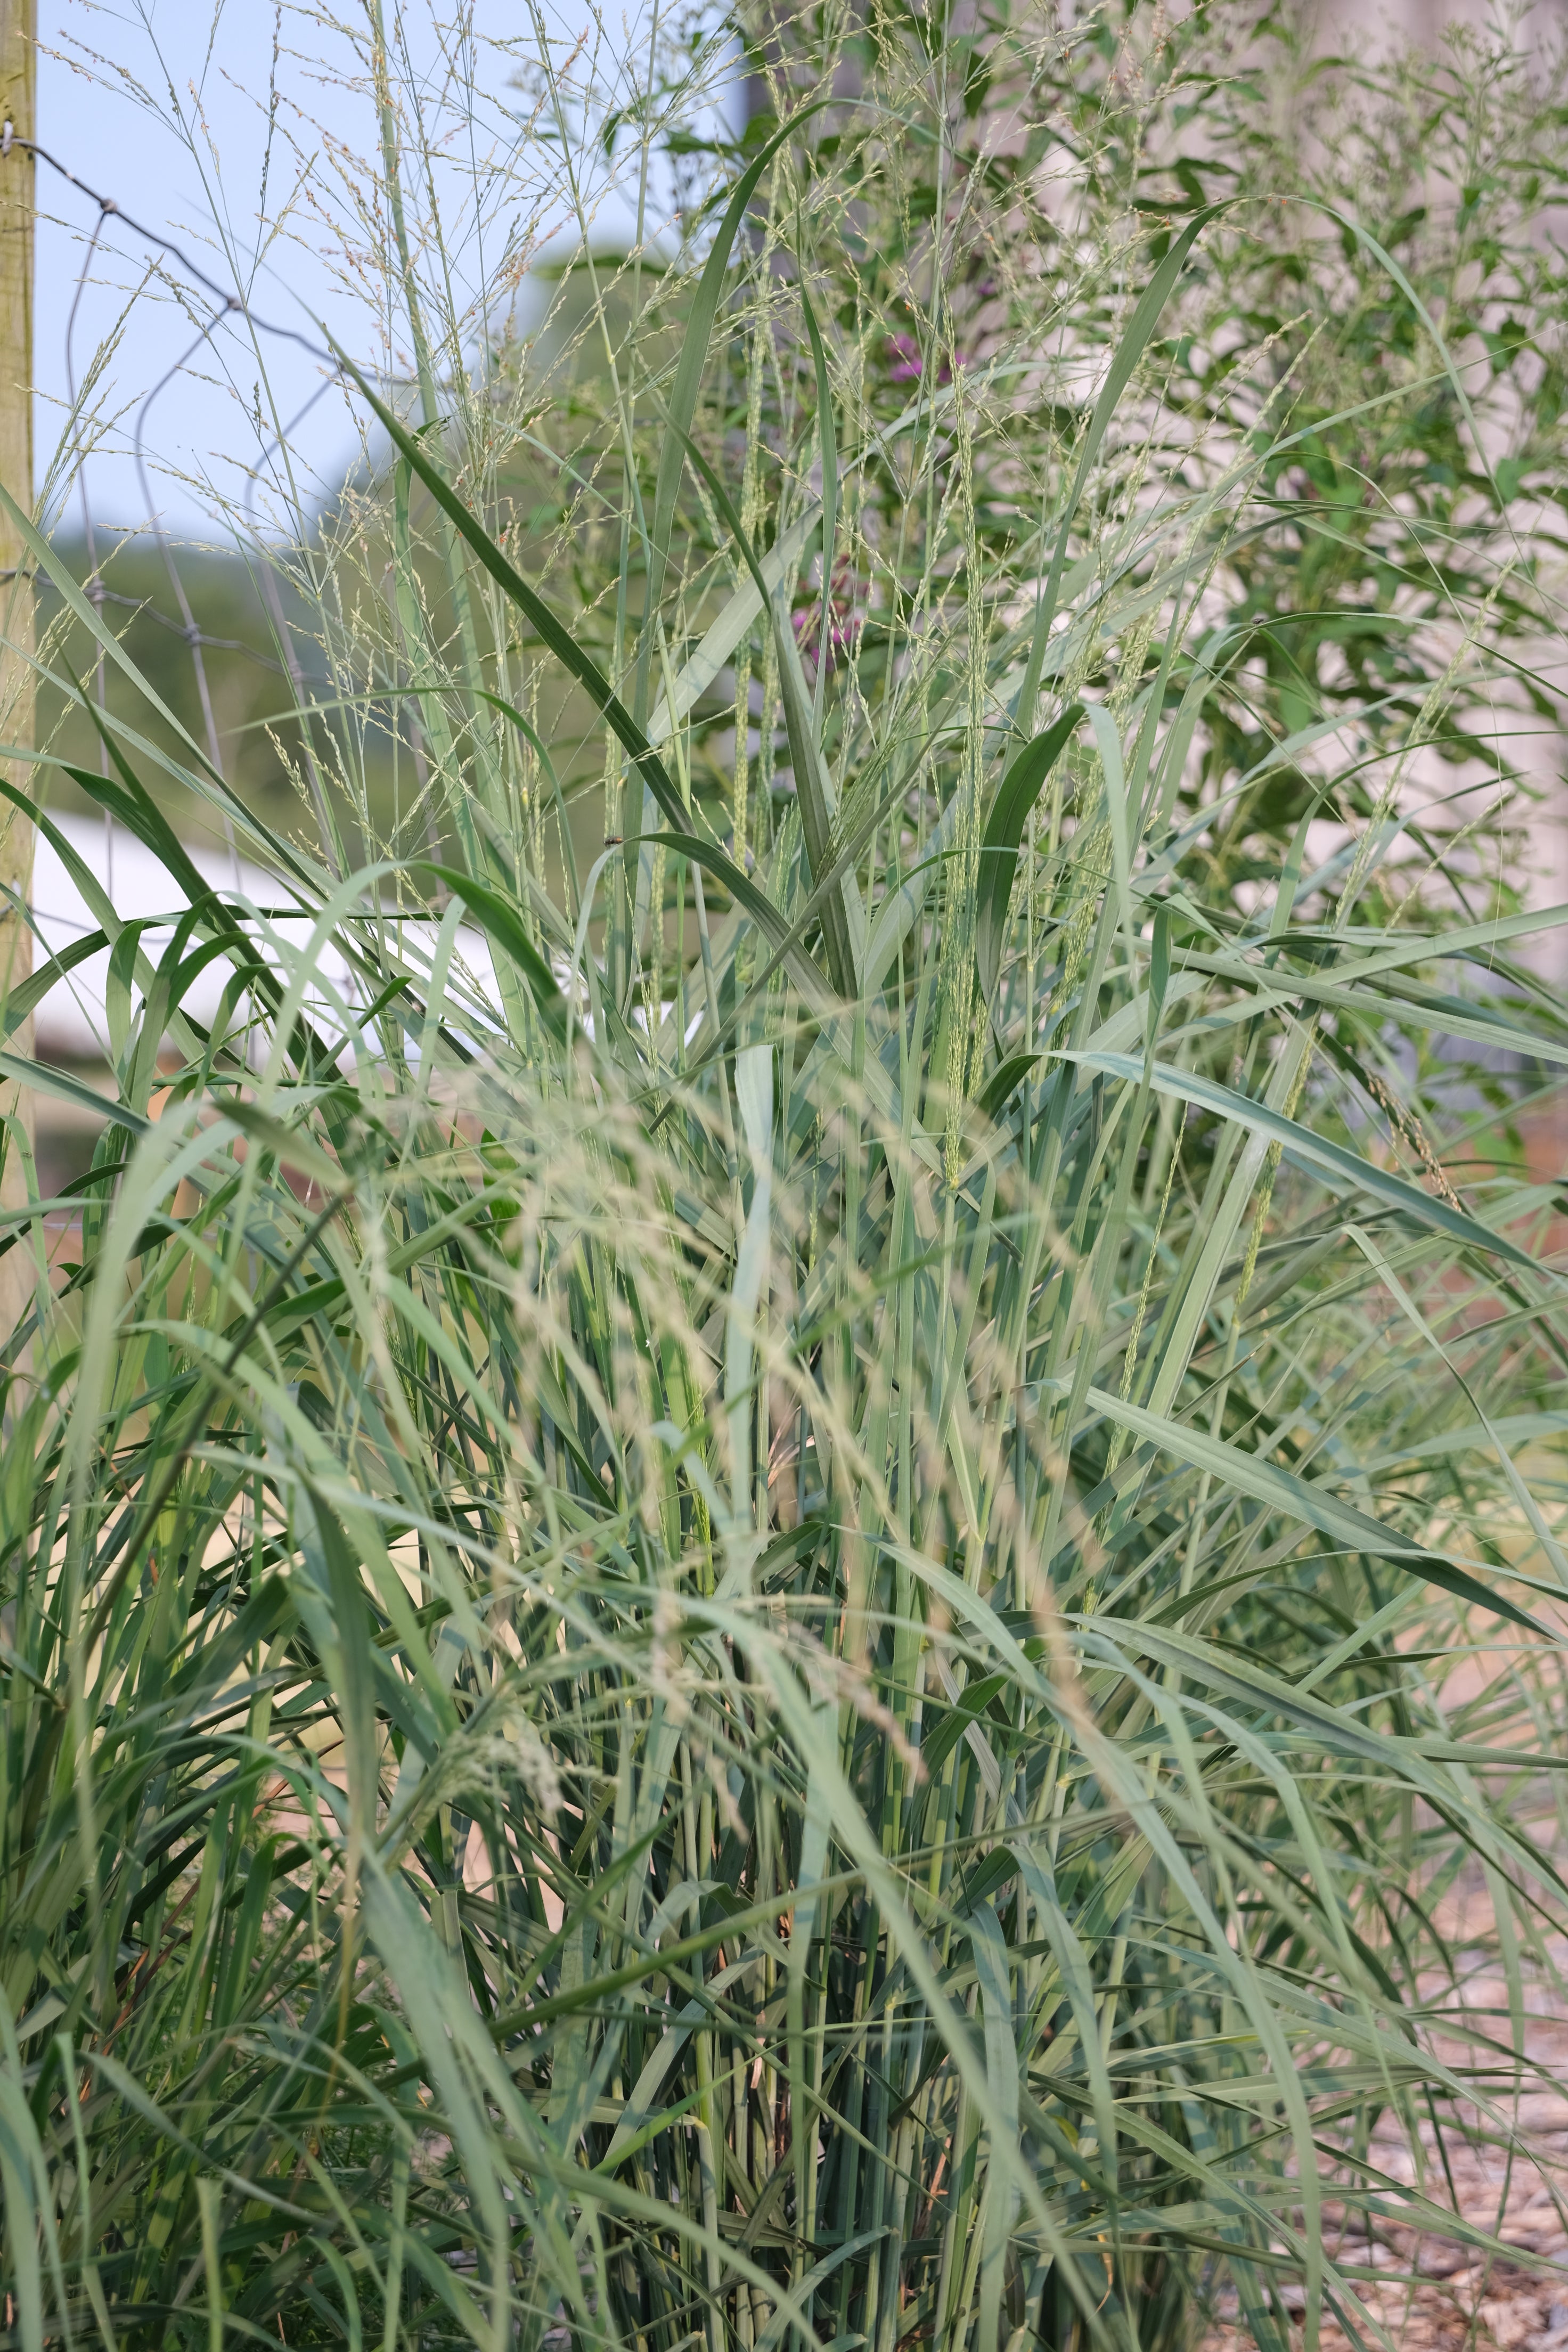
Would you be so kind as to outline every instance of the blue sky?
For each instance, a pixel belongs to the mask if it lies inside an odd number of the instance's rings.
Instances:
[[[200,267],[226,287],[257,244],[271,89],[279,91],[267,184],[267,215],[274,219],[294,197],[288,231],[263,261],[249,298],[257,312],[313,336],[324,318],[351,351],[374,341],[374,317],[353,292],[353,158],[375,153],[376,119],[350,37],[313,5],[279,10],[272,0],[39,0],[38,141],[83,180],[149,226],[174,236]],[[261,341],[266,381],[244,329],[226,328],[156,394],[146,415],[147,481],[140,477],[132,448],[140,407],[200,331],[166,287],[144,282],[149,249],[110,216],[79,289],[98,209],[81,192],[39,166],[35,378],[40,488],[68,413],[67,329],[75,302],[74,369],[79,385],[101,341],[120,331],[98,396],[117,422],[86,463],[94,522],[106,531],[141,525],[152,503],[180,539],[214,541],[210,498],[178,478],[184,473],[237,500],[258,454],[256,404],[290,417],[322,386],[323,371],[306,351],[275,337]],[[481,97],[479,145],[467,152],[449,143],[441,194],[470,289],[492,271],[507,229],[574,245],[577,232],[559,201],[542,203],[528,100],[511,83],[533,37],[529,0],[472,0],[472,68]],[[357,447],[354,424],[338,388],[326,390],[293,437],[305,492],[335,480]],[[408,0],[405,34],[416,71],[434,91],[443,54],[428,0]],[[646,53],[640,0],[634,16],[616,16],[599,53],[601,74],[625,76]],[[595,236],[624,240],[631,220],[628,197],[601,170]],[[576,38],[583,0],[556,0],[548,20],[563,47]],[[473,186],[504,162],[506,184],[493,175],[484,229],[474,218]],[[63,478],[58,526],[74,533],[82,520],[75,488]],[[363,26],[363,0],[342,0],[345,21]],[[441,19],[455,16],[454,0],[434,0]]]

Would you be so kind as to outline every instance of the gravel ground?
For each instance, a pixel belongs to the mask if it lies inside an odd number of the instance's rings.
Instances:
[[[1363,2341],[1416,2352],[1568,2352],[1568,1938],[1558,1938],[1549,1950],[1547,1967],[1525,1977],[1525,2050],[1536,2069],[1534,2083],[1513,2109],[1526,2153],[1524,2161],[1451,2131],[1444,2132],[1452,2198],[1431,2127],[1421,2136],[1425,2195],[1519,2252],[1520,2263],[1484,2257],[1453,2239],[1377,2221],[1373,2242],[1362,2235],[1363,2219],[1329,2207],[1324,2248],[1351,2274],[1363,2310]],[[1462,1950],[1457,1955],[1460,2008],[1505,2049],[1510,2038],[1507,1986],[1494,1957]],[[1416,2168],[1406,2139],[1392,2126],[1386,2137],[1373,2137],[1371,2160],[1391,2179],[1413,2184]],[[1203,2341],[1202,2352],[1253,2352],[1251,2332],[1237,2323],[1234,2293]],[[1320,2340],[1323,2352],[1351,2352],[1352,2337],[1325,2312]],[[1283,2295],[1298,2346],[1304,2299],[1298,2288]],[[1456,2036],[1444,2053],[1463,2064],[1467,2046]]]
[[[1430,2125],[1421,2134],[1421,2179],[1424,2196],[1518,2252],[1519,2261],[1484,2256],[1455,2239],[1377,2222],[1375,2241],[1366,2241],[1363,2215],[1326,2210],[1325,2251],[1348,2273],[1360,2304],[1361,2352],[1568,2352],[1568,1933],[1549,1937],[1534,1962],[1521,1963],[1527,2088],[1510,2113],[1523,2144],[1510,2163],[1504,2150],[1479,2144],[1474,2111],[1444,2131],[1448,2179]],[[1513,2037],[1508,1986],[1497,1957],[1495,1922],[1484,1878],[1475,1870],[1436,1910],[1434,1923],[1454,1958],[1454,1981],[1431,1979],[1421,1986],[1431,2014],[1463,2021],[1507,2059]],[[1460,1654],[1443,1687],[1452,1706],[1483,1696],[1504,1661],[1487,1648],[1484,1620],[1475,1619],[1476,1647]],[[1372,2143],[1371,2160],[1391,2180],[1413,2185],[1417,2172],[1405,2136],[1393,2123]],[[1555,1853],[1558,1870],[1568,1878],[1561,1820],[1540,1788],[1522,1809],[1540,1850]],[[1200,2343],[1200,2352],[1255,2352],[1251,2331],[1237,2321],[1234,2291]],[[1568,1116],[1563,1124],[1527,1136],[1531,1173],[1538,1176],[1568,1163]],[[1563,1456],[1544,1452],[1529,1459],[1529,1475],[1542,1500],[1560,1507],[1568,1498]],[[1457,2030],[1434,2033],[1432,2046],[1460,2072],[1483,2057],[1474,2040]],[[1524,1559],[1531,1540],[1506,1517],[1493,1531],[1504,1556]],[[1322,2352],[1352,2352],[1353,2340],[1325,2309],[1319,2340]],[[1295,2347],[1301,2347],[1304,2295],[1288,2288],[1283,2295]],[[1563,1916],[1560,1891],[1540,1886],[1545,1915]],[[1532,1743],[1537,1730],[1521,1716],[1515,1737]],[[1557,1250],[1568,1255],[1568,1223]]]

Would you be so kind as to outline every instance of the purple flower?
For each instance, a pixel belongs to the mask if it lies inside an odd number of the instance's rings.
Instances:
[[[894,362],[889,372],[892,382],[900,382],[918,380],[923,369],[918,342],[914,337],[905,334],[897,334],[890,338],[889,348]]]
[[[889,337],[889,349],[890,357],[889,378],[894,383],[919,381],[924,369],[919,341],[912,336],[901,333]],[[955,351],[951,362],[944,357],[939,365],[938,383],[944,385],[952,382],[954,367],[961,369],[969,364],[969,354]]]

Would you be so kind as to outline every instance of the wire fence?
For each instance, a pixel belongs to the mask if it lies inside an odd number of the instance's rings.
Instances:
[[[0,125],[0,160],[19,149],[47,166],[99,208],[68,316],[65,339],[65,369],[71,416],[77,430],[75,483],[81,513],[87,569],[84,592],[100,611],[106,603],[132,608],[184,639],[189,648],[208,757],[219,776],[226,773],[205,656],[207,650],[239,654],[289,679],[305,739],[306,758],[313,786],[320,791],[314,749],[305,719],[304,677],[271,563],[256,524],[255,498],[262,471],[321,399],[344,374],[342,360],[304,332],[262,317],[232,288],[226,288],[202,268],[176,241],[130,215],[117,200],[95,189],[41,143],[18,135],[9,119]],[[146,427],[153,407],[228,320],[240,319],[255,333],[289,341],[320,361],[331,372],[300,410],[265,446],[247,475],[244,510],[259,551],[262,589],[283,659],[276,662],[242,640],[220,638],[199,628],[170,539],[153,497],[146,464]],[[75,330],[88,276],[110,223],[116,223],[171,259],[216,306],[191,342],[143,398],[136,416],[132,446],[152,530],[180,617],[159,611],[149,600],[119,595],[103,583],[98,556],[98,535],[88,488],[86,458],[76,417]],[[104,818],[107,887],[113,896],[113,820]],[[102,646],[96,652],[95,692],[101,709],[108,690]],[[225,832],[238,883],[238,855],[231,823],[225,817]],[[108,752],[100,741],[100,769],[107,769]]]

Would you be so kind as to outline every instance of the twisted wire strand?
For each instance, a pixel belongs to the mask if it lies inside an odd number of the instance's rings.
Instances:
[[[208,341],[227,309],[222,304],[180,357],[149,392],[138,414],[133,442],[136,466],[151,526],[182,616],[182,633],[189,647],[202,714],[209,760],[220,777],[226,773],[199,630],[161,515],[154,505],[146,467],[144,431],[147,416],[160,394]],[[223,818],[224,837],[230,856],[237,893],[241,886],[240,862],[232,821],[226,810]]]
[[[243,315],[256,330],[296,343],[339,372],[340,363],[332,353],[300,331],[261,319],[237,293],[222,286],[196,265],[174,240],[140,222],[123,211],[115,199],[100,194],[39,143],[18,135],[8,119],[0,127],[0,160],[9,155],[13,148],[21,149],[45,163],[100,207],[100,227],[105,215],[120,219],[130,231],[174,257],[182,268],[227,311]]]

